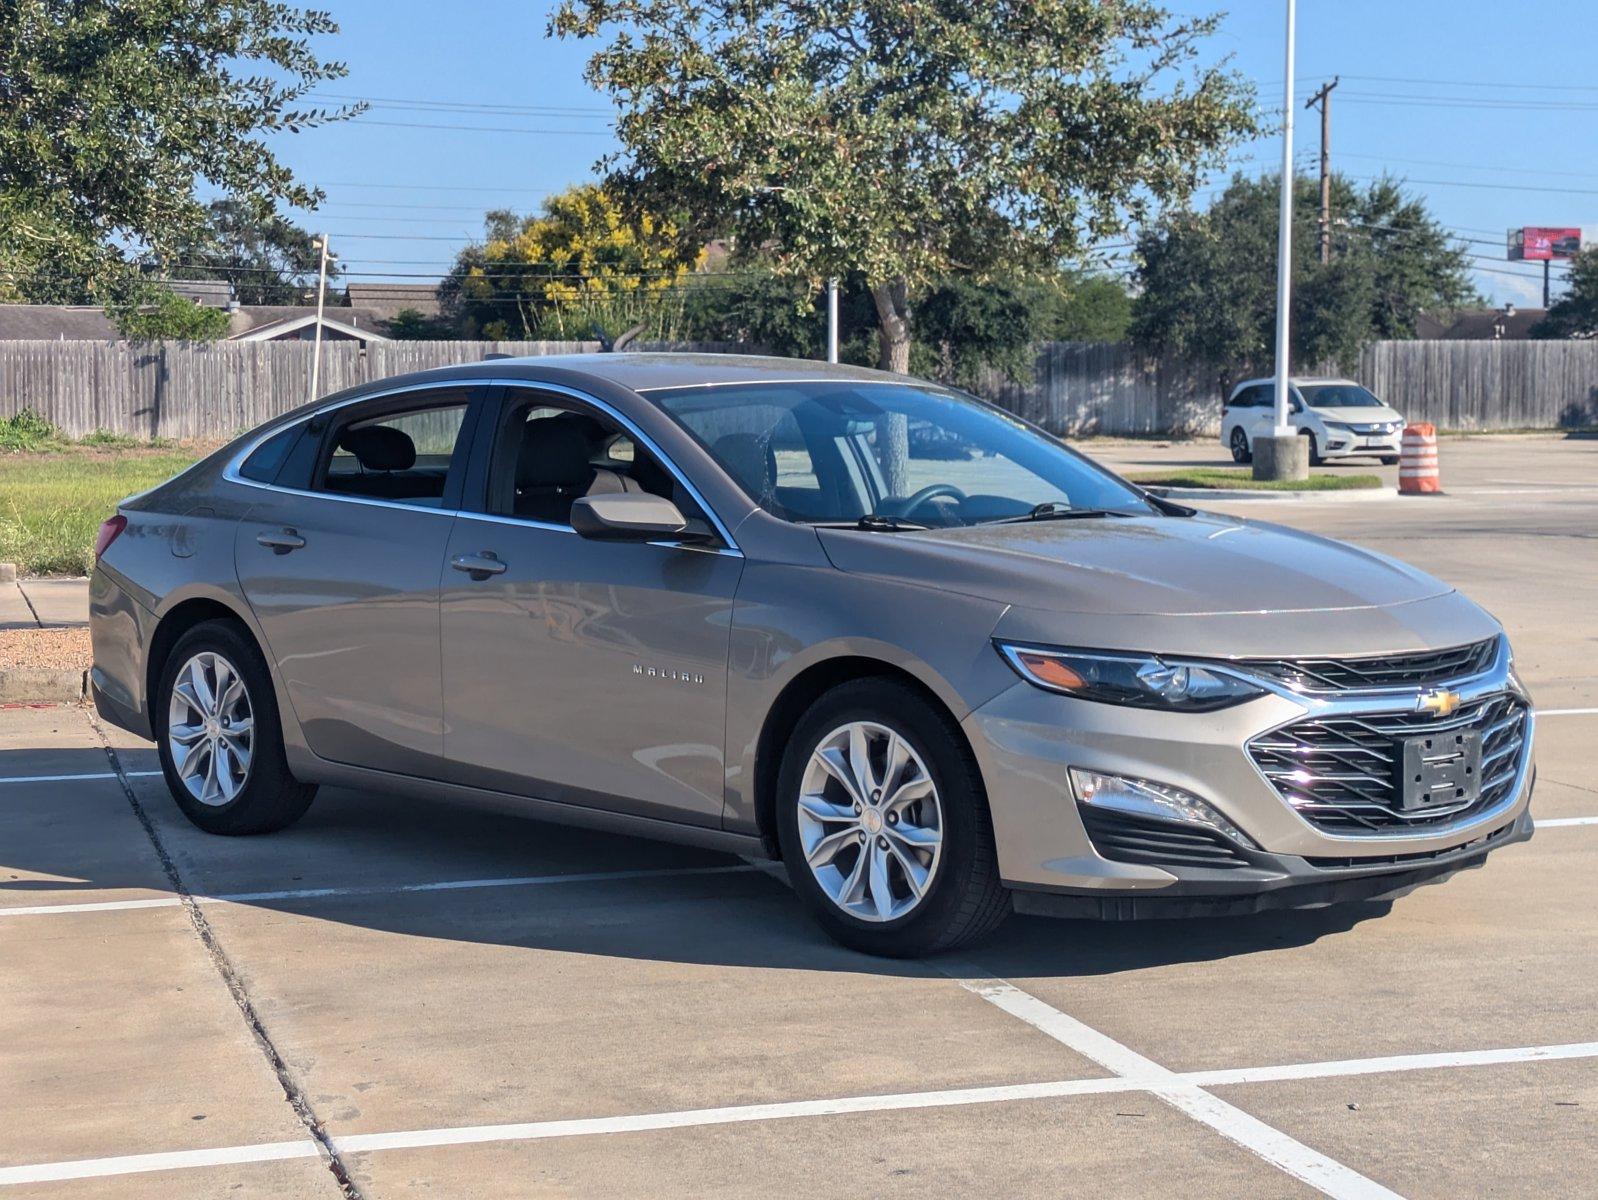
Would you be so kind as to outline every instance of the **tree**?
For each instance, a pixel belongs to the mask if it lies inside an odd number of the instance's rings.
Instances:
[[[669,0],[563,0],[550,25],[556,36],[610,39],[588,60],[587,79],[618,102],[621,154],[610,162],[609,188],[629,203],[681,215],[680,234],[689,245],[726,235],[741,261],[762,256],[815,291],[825,279],[861,272],[876,312],[880,366],[904,372],[910,365],[912,299],[958,273],[1049,271],[1161,205],[1185,197],[1223,149],[1254,129],[1249,88],[1229,69],[1195,66],[1199,45],[1216,27],[1214,17],[1177,21],[1151,3],[1084,4],[1078,0],[956,5],[939,0],[709,0],[689,6]]]
[[[320,250],[315,236],[273,211],[262,214],[254,204],[233,199],[212,200],[203,229],[175,247],[166,276],[175,279],[224,279],[231,283],[238,302],[251,305],[289,305],[299,303],[309,288],[315,287],[320,267]],[[340,273],[337,265],[330,260],[327,271],[330,281]]]
[[[486,214],[484,243],[463,250],[440,294],[458,310],[468,336],[498,339],[545,338],[591,338],[597,329],[609,339],[642,324],[661,337],[680,308],[683,280],[702,261],[703,251],[682,243],[674,226],[649,212],[625,213],[601,186],[585,183],[548,198],[542,215],[522,217],[502,209]]]
[[[1293,246],[1292,361],[1308,367],[1333,360],[1350,367],[1365,343],[1374,339],[1414,337],[1417,319],[1423,311],[1455,307],[1471,295],[1464,252],[1453,244],[1419,199],[1406,198],[1397,182],[1382,179],[1362,191],[1341,176],[1333,176],[1334,252],[1330,264],[1320,264],[1317,239],[1318,189],[1309,179],[1295,182]],[[1133,304],[1132,337],[1152,349],[1216,367],[1225,380],[1264,372],[1272,363],[1276,315],[1276,278],[1279,193],[1277,180],[1234,178],[1224,193],[1204,213],[1179,212],[1148,230],[1139,240],[1138,296]]]
[[[213,341],[229,332],[229,322],[226,312],[218,308],[203,306],[180,296],[155,282],[129,287],[106,309],[122,336],[135,343],[167,339],[186,341]]]
[[[265,134],[302,129],[358,111],[299,107],[311,87],[346,74],[341,64],[320,60],[309,39],[338,30],[328,15],[269,0],[0,0],[0,267],[29,300],[105,298],[128,284],[130,256],[163,261],[204,226],[205,208],[194,196],[201,182],[265,215],[277,201],[304,208],[316,204],[321,194],[298,184],[262,140]]]
[[[1598,246],[1583,248],[1570,262],[1567,291],[1550,308],[1546,316],[1531,331],[1533,338],[1590,338],[1598,335]]]
[[[405,308],[397,312],[387,323],[385,333],[393,340],[454,340],[457,336],[456,328],[450,321],[438,316],[428,316],[413,308]]]

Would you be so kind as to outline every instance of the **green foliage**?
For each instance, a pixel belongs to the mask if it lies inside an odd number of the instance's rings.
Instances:
[[[1117,342],[1125,340],[1131,323],[1133,299],[1122,280],[1113,276],[1068,270],[1055,279],[1033,284],[1028,291],[1029,302],[1039,306],[1040,340],[1098,342]]]
[[[617,101],[622,154],[612,161],[608,188],[631,205],[678,216],[685,246],[726,236],[740,261],[763,257],[816,292],[824,279],[862,272],[877,313],[883,365],[907,367],[912,300],[959,272],[1048,273],[1165,204],[1185,198],[1226,147],[1254,131],[1250,88],[1229,69],[1196,65],[1200,44],[1215,28],[1214,17],[1174,19],[1156,4],[1039,0],[1026,4],[950,4],[943,0],[845,0],[824,6],[801,0],[563,0],[550,26],[557,36],[606,39],[589,60],[586,78]]]
[[[1550,308],[1545,318],[1532,329],[1532,336],[1539,338],[1569,338],[1598,336],[1598,245],[1581,250],[1570,262],[1567,291]]]
[[[131,341],[142,342],[162,340],[211,341],[223,336],[230,330],[227,312],[217,308],[202,306],[177,295],[165,287],[151,283],[129,289],[106,309],[121,335]]]
[[[1230,490],[1317,491],[1360,490],[1379,488],[1384,485],[1380,476],[1373,474],[1342,474],[1316,473],[1303,480],[1256,480],[1249,469],[1219,468],[1179,468],[1170,470],[1135,472],[1128,476],[1132,481],[1148,487],[1196,488]]]
[[[163,261],[202,230],[207,212],[195,195],[201,183],[265,214],[277,200],[296,206],[314,206],[321,194],[299,185],[266,145],[266,134],[304,129],[354,112],[300,106],[310,88],[346,74],[342,65],[323,61],[312,51],[310,39],[337,31],[328,14],[262,0],[0,0],[0,264],[22,298],[36,302],[103,299],[128,275],[127,252]]]
[[[113,453],[66,444],[49,448],[52,453],[0,456],[0,560],[15,562],[26,574],[86,575],[92,567],[92,549],[99,524],[113,512],[118,499],[149,488],[191,465],[200,453],[196,450],[123,449]]]
[[[598,331],[610,339],[641,325],[646,337],[666,337],[682,312],[682,281],[704,257],[701,248],[681,243],[676,227],[647,211],[626,212],[597,184],[576,185],[546,200],[543,215],[523,217],[501,210],[486,215],[484,243],[464,249],[440,292],[459,311],[466,336],[494,339],[590,339]]]
[[[455,340],[458,335],[454,323],[442,317],[428,316],[413,308],[400,309],[387,323],[385,333],[394,340]]]
[[[1293,225],[1292,355],[1295,363],[1308,367],[1332,360],[1350,368],[1367,340],[1412,337],[1421,312],[1456,306],[1471,296],[1464,252],[1453,245],[1419,199],[1406,199],[1396,183],[1384,179],[1363,190],[1334,175],[1332,194],[1334,229],[1332,262],[1318,262],[1318,184],[1305,179],[1296,183]],[[1206,212],[1176,214],[1146,232],[1139,242],[1139,295],[1133,305],[1132,336],[1152,349],[1209,364],[1234,378],[1263,372],[1272,362],[1275,331],[1278,193],[1276,180],[1236,178]]]
[[[52,423],[30,409],[25,408],[10,417],[0,420],[0,452],[15,453],[19,452],[30,453],[46,450],[60,443],[62,439],[60,432]]]
[[[262,212],[255,203],[223,198],[208,205],[204,227],[176,245],[171,257],[173,264],[164,271],[168,278],[189,280],[220,279],[231,281],[238,303],[250,305],[290,305],[299,303],[303,295],[317,283],[321,255],[315,236],[273,211]],[[340,274],[336,262],[329,262],[327,275],[330,281]]]

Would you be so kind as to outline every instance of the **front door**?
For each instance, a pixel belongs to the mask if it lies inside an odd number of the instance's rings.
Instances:
[[[437,775],[443,758],[438,627],[439,576],[458,502],[469,397],[458,388],[352,406],[331,416],[316,451],[307,456],[304,478],[253,489],[257,499],[238,525],[234,554],[241,587],[261,627],[288,700],[312,752],[331,761],[409,775]]]
[[[450,534],[441,593],[445,746],[450,778],[469,786],[710,826],[719,826],[723,806],[726,675],[733,599],[744,561],[724,548],[590,541],[574,533],[569,522],[570,503],[580,495],[609,491],[650,491],[669,496],[691,516],[694,501],[671,471],[613,419],[570,402],[522,392],[506,394],[492,435],[484,513],[462,513]]]

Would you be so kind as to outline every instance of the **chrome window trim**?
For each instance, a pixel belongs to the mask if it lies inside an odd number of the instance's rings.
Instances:
[[[433,381],[377,390],[320,407],[299,420],[307,422],[356,404],[398,396],[449,389],[488,387],[502,387],[544,391],[566,396],[606,414],[653,454],[706,513],[725,545],[715,552],[743,558],[742,552],[725,523],[688,477],[646,432],[609,402],[570,386],[529,379],[495,377]],[[238,474],[243,463],[263,442],[296,422],[274,426],[249,440],[229,461],[221,475],[229,483],[281,493],[411,512],[422,511],[457,517],[479,517],[506,523],[575,532],[572,527],[459,509],[448,509],[269,484],[247,479]],[[688,547],[679,542],[661,541],[647,544],[704,550],[708,547]]]

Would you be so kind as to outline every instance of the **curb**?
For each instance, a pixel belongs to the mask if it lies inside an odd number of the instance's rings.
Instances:
[[[0,670],[0,702],[57,702],[82,703],[87,693],[87,670],[43,669],[17,669]]]
[[[0,562],[0,583],[11,583],[16,581],[18,577],[17,567],[16,564],[7,562]]]
[[[1350,503],[1394,499],[1398,494],[1395,489],[1388,487],[1339,490],[1312,490],[1290,491],[1254,489],[1229,489],[1187,488],[1148,486],[1145,490],[1172,500],[1228,500]]]

